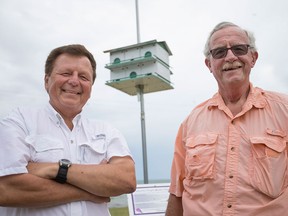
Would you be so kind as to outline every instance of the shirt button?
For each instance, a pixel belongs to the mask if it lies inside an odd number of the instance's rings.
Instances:
[[[229,175],[229,178],[233,179],[231,178],[235,177],[233,175]]]
[[[231,147],[231,151],[234,151],[235,149],[235,147]]]
[[[75,142],[72,140],[69,142],[72,144]]]
[[[233,206],[230,204],[228,204],[227,207],[230,208]]]

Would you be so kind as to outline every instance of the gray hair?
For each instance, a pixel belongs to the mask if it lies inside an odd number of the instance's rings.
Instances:
[[[210,41],[213,34],[217,31],[225,28],[228,27],[232,26],[233,27],[238,27],[244,31],[247,35],[249,40],[249,44],[251,48],[252,51],[257,51],[256,45],[255,42],[255,38],[252,32],[249,31],[245,29],[243,29],[237,25],[231,22],[222,22],[218,24],[214,27],[214,28],[210,33],[207,39],[204,49],[204,53],[205,57],[208,57],[210,54]]]

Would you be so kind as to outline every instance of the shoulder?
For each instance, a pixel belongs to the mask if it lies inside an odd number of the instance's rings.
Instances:
[[[216,106],[218,103],[218,98],[217,100],[218,95],[216,93],[213,97],[206,100],[200,103],[194,107],[190,113],[190,115],[197,114],[205,112],[209,110],[211,106]]]
[[[14,108],[10,113],[0,120],[1,130],[20,130],[28,134],[31,129],[32,128],[37,127],[39,121],[40,122],[47,123],[46,119],[43,119],[43,112],[41,115],[41,109],[34,107],[35,108],[21,106],[21,107]]]
[[[20,106],[11,110],[3,119],[19,120],[27,118],[33,118],[33,116],[38,115],[41,109],[38,107],[37,107]]]
[[[211,98],[206,100],[200,103],[194,107],[191,111],[186,117],[182,123],[183,124],[185,124],[192,121],[193,123],[196,118],[202,117],[207,115],[207,111],[208,113],[211,109],[211,107],[215,106],[215,104],[216,102],[214,97]]]
[[[271,115],[277,116],[283,119],[287,119],[288,115],[288,95],[283,93],[260,89],[262,88],[255,87],[254,90],[252,100],[255,107],[263,109],[263,111],[270,113],[271,113]]]
[[[270,99],[278,101],[286,102],[287,104],[288,100],[288,96],[287,94],[273,91],[269,91],[265,90],[263,92],[265,97],[269,99]]]
[[[263,97],[265,98],[267,102],[271,102],[284,105],[287,106],[288,106],[288,96],[287,94],[273,91],[266,90],[262,90],[260,89],[262,92]]]

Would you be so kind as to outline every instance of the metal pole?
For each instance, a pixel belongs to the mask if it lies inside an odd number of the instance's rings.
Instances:
[[[143,95],[144,85],[138,85],[137,87],[139,91],[140,101],[141,113],[141,122],[142,140],[142,144],[143,162],[143,166],[144,180],[144,184],[148,184],[148,173],[147,156],[146,139],[146,133],[145,120],[144,103],[144,99]]]
[[[138,0],[135,0],[136,10],[136,20],[137,34],[137,43],[140,43],[140,32],[139,21],[139,17],[138,4]]]
[[[148,184],[148,173],[147,156],[146,137],[145,117],[144,106],[144,85],[139,85],[135,87],[138,88],[138,93],[140,97],[141,116],[141,123],[142,141],[142,145],[143,163],[143,168],[144,184]],[[140,34],[139,19],[138,0],[135,0],[136,10],[136,18],[137,36],[137,43],[140,43]]]

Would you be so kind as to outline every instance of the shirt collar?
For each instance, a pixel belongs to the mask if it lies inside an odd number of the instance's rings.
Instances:
[[[60,114],[56,111],[50,103],[48,103],[46,107],[47,112],[50,118],[54,123],[58,125],[63,124],[65,124],[64,120]],[[74,126],[77,126],[81,121],[81,115],[82,117],[81,113],[80,113],[76,115],[72,121]]]
[[[250,90],[246,101],[243,108],[252,108],[253,106],[260,109],[260,108],[264,108],[267,104],[267,103],[264,96],[263,97],[264,92],[265,91],[260,88],[255,87],[254,88],[252,83],[250,83]],[[219,92],[213,96],[209,102],[208,107],[209,110],[213,108],[214,107],[218,106],[219,109],[223,110],[226,106],[221,95],[220,96]]]

